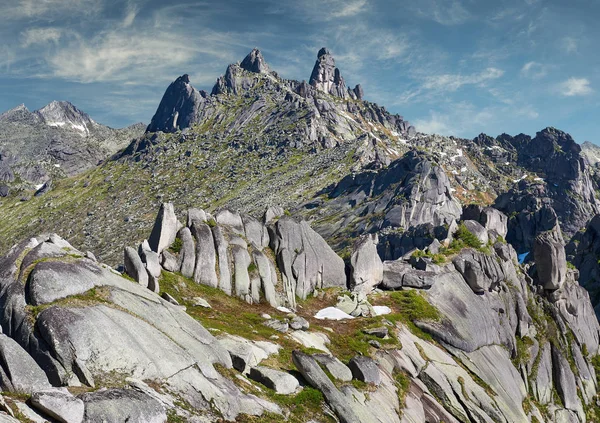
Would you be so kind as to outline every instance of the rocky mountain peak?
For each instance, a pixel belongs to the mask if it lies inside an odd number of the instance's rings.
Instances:
[[[199,91],[190,84],[190,79],[188,74],[184,74],[171,83],[165,92],[159,106],[148,127],[146,132],[173,132],[190,126],[196,116],[201,103],[203,103],[208,94],[203,91]]]
[[[67,126],[80,132],[84,135],[88,135],[91,128],[95,123],[88,114],[80,110],[71,103],[67,101],[52,101],[52,102],[35,112],[48,126],[63,127]]]
[[[257,73],[269,73],[269,68],[261,53],[259,49],[255,48],[243,59],[240,65],[241,68],[250,72]]]
[[[23,104],[20,105],[1,114],[0,115],[0,121],[17,121],[30,120],[34,117],[27,107]]]
[[[324,47],[319,50],[317,60],[314,66],[309,82],[309,84],[317,89],[317,90],[343,98],[346,98],[348,94],[345,83],[340,71],[335,65],[335,61],[329,50]]]

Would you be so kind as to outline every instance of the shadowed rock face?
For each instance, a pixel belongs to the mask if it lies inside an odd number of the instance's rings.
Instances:
[[[255,48],[247,55],[241,63],[240,67],[245,70],[256,73],[269,73],[269,68],[264,59],[260,51]]]
[[[198,111],[207,94],[203,91],[199,91],[190,85],[189,75],[185,74],[174,81],[167,89],[156,112],[147,129],[148,132],[155,132],[159,131],[168,132],[173,132],[188,127],[196,121],[197,117]]]
[[[329,50],[324,47],[318,53],[318,57],[310,77],[309,84],[318,90],[338,97],[344,98],[348,95],[346,88],[345,83],[340,71],[335,65],[335,61]]]

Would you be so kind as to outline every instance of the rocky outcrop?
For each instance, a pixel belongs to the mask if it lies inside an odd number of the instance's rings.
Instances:
[[[268,223],[226,209],[221,211],[214,217],[200,210],[188,211],[188,226],[178,230],[179,224],[171,202],[161,205],[148,246],[154,251],[146,252],[140,247],[140,259],[132,248],[125,248],[126,273],[143,285],[148,282],[148,287],[157,292],[158,276],[144,258],[148,255],[156,255],[156,264],[161,263],[164,270],[173,271],[165,267],[165,252],[179,265],[178,269],[185,277],[191,277],[197,283],[220,289],[229,295],[234,295],[250,303],[259,303],[263,299],[275,308],[284,304],[292,308],[296,308],[296,297],[305,299],[317,289],[332,287],[346,287],[347,283],[344,262],[314,230],[304,221],[300,222],[286,216],[275,218],[267,213]],[[177,250],[172,249],[176,238],[179,243]],[[156,250],[160,251],[163,257],[159,259]],[[377,258],[376,250],[372,247],[373,252]]]
[[[596,196],[596,186],[591,176],[590,166],[581,151],[581,147],[567,134],[554,128],[546,128],[536,134],[534,138],[522,134],[515,137],[504,135],[497,137],[517,152],[517,164],[528,171],[540,174],[543,178],[534,178],[535,181],[519,180],[517,186],[496,198],[495,207],[507,214],[512,216],[509,223],[509,233],[507,238],[516,246],[519,252],[531,251],[533,238],[539,233],[549,229],[555,225],[548,213],[540,210],[551,207],[555,211],[562,229],[569,238],[587,224],[591,217],[600,211],[600,202]]]
[[[339,70],[335,65],[335,61],[329,50],[324,47],[319,50],[316,62],[310,77],[309,84],[318,90],[338,97],[345,98],[348,94],[344,80]]]
[[[62,247],[70,244],[55,235],[30,240],[15,246],[8,255],[0,259],[0,297],[2,312],[0,316],[3,332],[0,353],[3,362],[0,381],[4,390],[33,393],[35,406],[61,421],[61,413],[68,411],[71,402],[81,415],[81,400],[84,404],[84,421],[113,421],[166,422],[166,412],[164,404],[154,399],[160,395],[148,388],[153,395],[130,389],[101,390],[79,396],[79,400],[57,393],[43,393],[50,388],[49,380],[55,386],[94,386],[106,375],[130,377],[158,381],[175,395],[183,396],[198,409],[211,411],[212,407],[230,422],[240,413],[259,415],[265,411],[280,413],[278,406],[241,392],[233,383],[216,372],[214,365],[232,368],[230,354],[203,326],[178,307],[145,288],[124,278],[106,266],[72,252],[77,250]],[[34,299],[41,308],[35,316],[28,314]],[[57,401],[66,401],[65,407],[56,408]],[[105,348],[109,339],[111,348]]]
[[[354,291],[364,296],[370,293],[383,280],[384,268],[383,264],[378,254],[377,249],[378,239],[376,235],[367,235],[357,242],[350,260],[352,271],[351,281]]]
[[[393,162],[386,168],[376,171],[371,170],[346,176],[329,192],[327,201],[319,203],[323,213],[329,217],[326,222],[316,224],[319,232],[345,245],[348,233],[357,235],[367,232],[380,231],[379,253],[384,259],[399,258],[394,254],[386,254],[384,250],[396,249],[396,243],[404,240],[394,240],[394,245],[390,245],[392,239],[402,237],[403,230],[417,230],[422,225],[433,225],[431,229],[449,224],[460,217],[462,210],[459,202],[453,195],[450,183],[442,168],[429,161],[427,155],[415,151],[411,151],[403,157]],[[413,240],[419,236],[408,235],[406,241],[416,247]],[[333,235],[339,233],[339,239]]]
[[[259,50],[255,48],[248,54],[240,64],[241,68],[247,71],[255,73],[271,73],[268,66]]]
[[[185,74],[174,81],[167,89],[151,122],[147,128],[147,132],[173,132],[190,126],[197,118],[199,109],[205,100],[207,93],[203,91],[199,91],[190,85],[189,75]]]
[[[555,290],[561,288],[566,279],[567,265],[564,244],[558,226],[553,230],[544,232],[536,237],[533,250],[538,283],[548,290]]]

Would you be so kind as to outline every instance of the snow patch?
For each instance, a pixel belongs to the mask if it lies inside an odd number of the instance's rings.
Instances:
[[[458,149],[456,150],[457,154],[450,157],[450,159],[451,161],[455,161],[455,159],[463,156],[463,152],[462,149]]]
[[[282,306],[278,306],[280,307],[277,307],[277,310],[284,313],[293,313],[291,312],[293,311],[288,308]]]
[[[512,181],[515,183],[517,183],[521,181],[522,180],[526,179],[528,176],[529,175],[525,174],[520,178]]]

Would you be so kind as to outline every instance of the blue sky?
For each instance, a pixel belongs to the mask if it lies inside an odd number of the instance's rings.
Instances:
[[[495,1],[455,0],[386,1],[382,0],[224,0],[220,1],[174,0],[167,7],[164,1],[144,0],[0,0],[0,110],[7,110],[23,102],[33,111],[53,100],[69,100],[101,123],[119,127],[140,121],[149,122],[167,85],[181,74],[188,73],[195,87],[209,90],[228,64],[239,61],[254,47],[260,48],[271,68],[287,79],[308,79],[319,47],[329,46],[348,85],[362,84],[367,100],[374,101],[414,123],[418,130],[471,138],[484,131],[490,135],[532,133],[551,125],[571,133],[578,142],[589,140],[600,144],[600,25],[600,1],[499,0]]]

